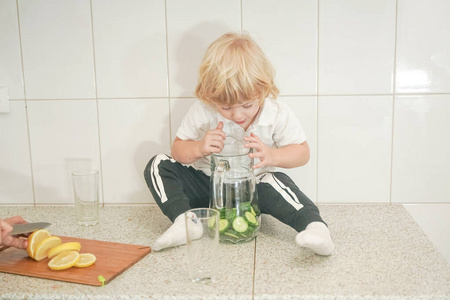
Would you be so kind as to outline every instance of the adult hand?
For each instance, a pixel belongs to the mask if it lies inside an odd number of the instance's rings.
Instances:
[[[28,245],[27,239],[23,237],[18,237],[8,235],[13,230],[12,225],[17,224],[29,223],[19,216],[9,218],[0,220],[0,246],[13,247],[21,249],[26,249]]]

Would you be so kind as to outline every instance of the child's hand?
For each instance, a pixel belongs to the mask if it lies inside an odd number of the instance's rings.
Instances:
[[[222,130],[224,125],[223,122],[219,122],[218,126],[214,129],[208,131],[205,135],[201,141],[200,150],[203,156],[206,156],[211,154],[212,153],[217,153],[221,152],[224,146],[224,140],[226,139],[226,135],[224,131]]]
[[[254,152],[249,154],[250,159],[251,158],[259,158],[260,162],[252,167],[255,169],[260,168],[264,166],[273,166],[273,149],[264,144],[258,136],[253,133],[251,133],[251,135],[244,138],[244,139],[247,143],[245,145],[246,148],[250,148],[254,149]]]

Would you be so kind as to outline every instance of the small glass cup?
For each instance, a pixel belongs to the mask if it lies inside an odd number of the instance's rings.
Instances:
[[[74,198],[77,224],[86,226],[94,225],[99,222],[99,170],[80,170],[72,172],[72,177],[74,192]]]
[[[191,281],[201,283],[207,283],[214,282],[217,277],[219,269],[219,211],[209,208],[198,208],[189,210],[185,214],[186,229],[188,260],[188,271]]]

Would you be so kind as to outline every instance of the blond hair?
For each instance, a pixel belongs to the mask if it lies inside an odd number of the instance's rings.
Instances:
[[[199,69],[199,75],[198,84],[195,91],[196,97],[208,104],[217,104],[227,106],[232,106],[236,104],[240,101],[257,100],[262,104],[265,98],[270,97],[276,99],[279,91],[274,82],[275,72],[270,62],[261,49],[248,34],[228,33],[222,36],[212,43],[207,50]]]

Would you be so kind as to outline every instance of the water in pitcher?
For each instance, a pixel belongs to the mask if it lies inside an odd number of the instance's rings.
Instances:
[[[253,173],[253,159],[249,158],[250,149],[244,148],[242,144],[233,143],[233,145],[226,145],[224,149],[221,153],[212,155],[211,160],[211,207],[220,210],[219,233],[220,241],[235,243],[250,241],[255,237],[260,227],[261,220],[254,174]]]

